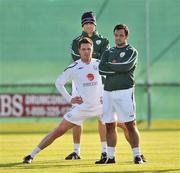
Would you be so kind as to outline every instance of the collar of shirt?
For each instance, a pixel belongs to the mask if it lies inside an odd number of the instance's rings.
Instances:
[[[80,60],[81,64],[85,65],[89,65],[92,61],[92,57],[91,60],[87,63],[83,62],[81,58]]]
[[[119,47],[115,46],[114,48],[119,49],[117,50],[122,50],[127,48],[129,45],[128,43],[127,45],[123,47]]]
[[[93,38],[94,37],[98,35],[98,32],[96,31],[94,31],[93,35],[90,37],[89,37],[87,33],[83,31],[82,34],[83,37]]]

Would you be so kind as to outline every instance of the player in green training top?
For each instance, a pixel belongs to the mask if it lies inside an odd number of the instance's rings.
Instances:
[[[82,15],[81,19],[81,23],[83,30],[81,35],[76,38],[72,41],[71,50],[72,59],[75,61],[79,59],[80,59],[80,57],[78,51],[78,43],[81,38],[86,37],[90,38],[93,42],[93,53],[92,57],[96,59],[100,59],[101,56],[104,51],[108,48],[109,48],[109,42],[107,38],[103,38],[96,30],[96,19],[95,15],[91,10],[90,12],[86,12]]]
[[[98,33],[96,30],[96,19],[95,14],[91,11],[84,13],[83,14],[81,18],[81,22],[82,28],[83,29],[82,34],[73,40],[71,46],[71,51],[72,59],[75,61],[79,59],[80,59],[80,57],[78,51],[78,46],[79,40],[85,37],[86,37],[90,38],[93,42],[93,52],[92,57],[99,60],[104,51],[108,49],[109,47],[109,42],[107,38],[105,38],[98,34]],[[73,136],[74,148],[74,152],[73,152],[65,158],[66,160],[77,159],[75,158],[80,158],[80,139],[82,128],[82,127],[77,126],[73,128]],[[98,126],[99,133],[101,138],[101,152],[102,152],[100,161],[107,156],[106,152],[106,148],[107,144],[106,143],[106,139],[103,139],[103,133],[107,133],[106,132],[105,126],[102,125],[101,121],[99,121]],[[128,141],[128,135],[127,130],[124,124],[122,124],[118,123],[118,126],[122,128],[124,131],[125,136]]]
[[[134,83],[135,85],[134,76],[134,72],[136,68],[138,53],[136,49],[127,43],[129,31],[128,28],[125,24],[120,24],[115,26],[114,31],[114,37],[116,46],[111,48],[103,53],[101,61],[99,67],[99,71],[101,75],[106,75],[106,79],[104,84],[103,103],[103,120],[106,124],[107,134],[107,160],[104,159],[104,163],[115,163],[115,148],[117,141],[116,126],[116,122],[120,122],[124,123],[128,131],[129,137],[129,142],[131,146],[134,158],[134,163],[139,164],[144,163],[145,159],[140,151],[139,142],[139,134],[138,130],[136,126],[136,114],[134,94]]]

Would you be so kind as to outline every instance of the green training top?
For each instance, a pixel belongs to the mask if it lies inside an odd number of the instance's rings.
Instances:
[[[137,62],[138,54],[137,50],[135,48],[128,44],[128,45],[122,48],[113,47],[107,50],[103,53],[99,67],[99,71],[101,75],[105,75],[106,77],[105,83],[104,86],[104,90],[109,91],[119,90],[124,89],[132,88],[134,85],[135,84],[134,79],[134,73],[136,66]]]
[[[71,51],[72,59],[75,61],[81,58],[80,57],[78,50],[78,46],[79,40],[83,38],[83,37],[87,37],[91,39],[93,42],[93,49],[94,47],[92,58],[99,59],[100,59],[101,56],[104,51],[109,48],[109,42],[107,38],[104,38],[96,32],[95,31],[93,35],[91,36],[93,37],[89,37],[87,33],[83,31],[82,34],[73,40],[71,46]]]

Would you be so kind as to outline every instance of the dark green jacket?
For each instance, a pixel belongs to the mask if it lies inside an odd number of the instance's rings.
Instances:
[[[79,40],[83,38],[83,37],[87,37],[91,39],[93,41],[94,49],[92,57],[96,59],[100,59],[101,56],[104,51],[108,48],[109,48],[109,42],[107,38],[104,38],[96,32],[94,33],[92,37],[88,37],[88,34],[83,31],[82,34],[73,40],[71,46],[71,51],[72,59],[75,61],[79,59],[80,59],[79,53],[78,50],[78,46]]]
[[[125,46],[127,47],[121,48],[113,47],[107,50],[103,53],[99,67],[99,71],[101,75],[106,75],[106,78],[104,86],[104,90],[109,91],[119,90],[124,89],[132,88],[134,85],[135,84],[134,79],[134,72],[136,67],[138,55],[138,53],[136,49],[129,45]]]

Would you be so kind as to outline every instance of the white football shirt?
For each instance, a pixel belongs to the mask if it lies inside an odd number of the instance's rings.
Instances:
[[[60,75],[56,81],[56,87],[61,94],[65,97],[68,102],[70,102],[72,97],[67,91],[64,86],[68,81],[72,81],[74,86],[73,85],[73,89],[72,93],[74,93],[73,96],[80,96],[84,102],[80,105],[84,107],[89,107],[101,105],[102,103],[102,93],[103,89],[102,84],[102,80],[98,70],[99,62],[99,60],[95,59],[92,58],[90,63],[86,64],[79,59],[67,67],[62,74],[63,75]]]

